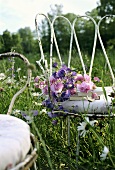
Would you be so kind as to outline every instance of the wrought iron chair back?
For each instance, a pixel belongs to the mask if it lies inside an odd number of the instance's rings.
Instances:
[[[105,59],[105,60],[107,64],[112,78],[113,84],[112,86],[108,88],[108,87],[104,89],[108,91],[111,92],[115,85],[115,79],[111,65],[105,49],[101,36],[100,31],[100,26],[102,21],[107,17],[115,17],[114,15],[109,15],[105,16],[99,20],[98,24],[93,18],[87,15],[83,16],[76,16],[76,17],[72,23],[65,17],[63,16],[56,16],[52,21],[44,14],[37,14],[35,19],[35,23],[38,36],[38,40],[41,54],[41,58],[38,62],[39,65],[42,69],[44,72],[44,69],[41,64],[41,60],[43,60],[43,62],[47,63],[47,59],[45,58],[42,46],[42,44],[39,33],[38,18],[39,15],[43,15],[47,20],[49,24],[51,32],[50,47],[49,55],[50,57],[50,75],[52,75],[52,69],[53,51],[53,46],[55,45],[58,57],[61,65],[62,65],[63,62],[62,59],[58,45],[55,32],[54,25],[57,19],[60,18],[66,20],[70,28],[70,32],[71,32],[69,49],[68,60],[68,66],[70,69],[72,57],[72,44],[74,39],[75,41],[76,47],[78,51],[79,56],[83,70],[84,74],[86,74],[86,71],[83,57],[81,51],[80,46],[78,40],[77,32],[75,31],[75,27],[76,21],[80,18],[85,17],[92,21],[93,24],[95,29],[94,33],[94,37],[92,51],[91,59],[90,64],[89,72],[89,76],[92,77],[92,70],[94,62],[95,54],[96,49],[97,39],[99,39]],[[99,103],[95,103],[100,101],[98,101],[91,103],[92,107],[91,105],[92,109],[94,103],[96,105],[94,111]],[[100,93],[103,93],[103,89],[101,87],[97,87],[97,91],[101,89],[102,92]],[[103,97],[102,99],[102,104],[105,108],[104,104],[105,102]],[[112,103],[107,101],[105,105],[112,105],[110,104]],[[99,113],[103,112],[103,109],[100,110],[96,111]],[[65,102],[65,107],[68,107],[68,102]],[[71,104],[69,105],[74,105],[77,103],[70,102]],[[87,103],[86,108],[88,108],[89,103],[85,102]],[[48,66],[46,63],[46,68],[47,70]],[[78,104],[81,105],[81,103]],[[111,100],[110,98],[109,101]],[[98,106],[101,107],[103,106]],[[106,111],[107,113],[107,110]],[[90,112],[91,114],[91,111]]]
[[[113,86],[114,84],[115,79],[112,68],[111,67],[110,62],[107,55],[103,42],[101,37],[100,30],[100,26],[102,21],[107,17],[115,17],[114,15],[107,15],[100,19],[98,23],[91,17],[87,15],[83,16],[76,16],[72,24],[66,17],[62,16],[57,16],[51,21],[45,14],[37,14],[35,19],[35,23],[37,32],[39,45],[41,54],[41,59],[45,60],[44,52],[43,51],[42,44],[39,33],[38,19],[38,17],[39,15],[43,15],[47,20],[49,24],[51,31],[50,48],[50,53],[49,51],[50,59],[50,76],[52,72],[52,66],[53,48],[54,43],[56,48],[56,49],[59,60],[61,65],[62,65],[63,62],[62,59],[58,46],[55,33],[54,26],[55,23],[58,18],[61,18],[67,21],[67,22],[70,27],[71,35],[70,40],[70,44],[68,58],[68,67],[70,67],[71,63],[71,59],[72,59],[71,55],[72,51],[72,47],[73,39],[74,39],[76,44],[76,48],[77,48],[81,63],[83,70],[84,73],[86,73],[85,65],[84,62],[83,58],[79,44],[77,34],[75,31],[75,25],[76,21],[80,18],[85,18],[83,17],[90,19],[94,25],[95,28],[94,39],[92,50],[91,60],[90,65],[89,72],[89,76],[91,76],[93,64],[94,62],[95,53],[96,49],[97,38],[98,38],[102,48],[105,58],[106,61],[108,65],[113,81]]]

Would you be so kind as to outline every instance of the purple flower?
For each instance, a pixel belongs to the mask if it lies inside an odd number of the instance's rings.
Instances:
[[[69,99],[70,95],[70,90],[67,90],[61,94],[61,101],[64,101]]]
[[[63,106],[61,104],[58,108],[58,110],[63,110]]]
[[[57,74],[59,78],[61,78],[65,77],[65,71],[62,69],[58,71]]]
[[[56,62],[54,63],[53,63],[52,67],[57,68],[58,64]]]
[[[58,114],[52,113],[53,112],[49,112],[47,113],[50,118],[53,118],[58,117]]]
[[[51,75],[55,78],[57,78],[57,72],[55,72]]]
[[[48,85],[47,85],[42,89],[42,93],[46,95],[48,94]]]
[[[32,110],[33,116],[37,116],[38,114],[38,110]]]
[[[94,81],[96,82],[100,82],[100,79],[98,77],[94,77]]]
[[[82,74],[77,74],[77,77],[76,75],[74,79],[77,81],[79,81],[83,82],[84,80],[84,78]]]
[[[25,118],[27,115],[24,111],[21,111],[21,115]]]
[[[73,89],[74,87],[74,85],[72,81],[68,81],[70,82],[65,83],[64,87],[67,89]]]
[[[52,123],[53,125],[57,125],[58,121],[59,120],[53,120]]]
[[[72,73],[72,76],[76,76],[77,74],[74,70]]]
[[[40,79],[38,75],[36,78],[35,76],[34,82],[37,83],[38,83],[38,82]]]
[[[53,109],[54,107],[53,103],[49,100],[51,99],[49,99],[44,101],[43,100],[42,105],[48,108]]]

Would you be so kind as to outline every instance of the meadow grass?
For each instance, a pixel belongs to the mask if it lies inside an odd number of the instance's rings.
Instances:
[[[34,71],[30,87],[24,91],[24,93],[19,96],[15,103],[13,108],[12,115],[16,116],[24,120],[30,125],[31,131],[35,136],[37,140],[37,144],[36,145],[37,149],[38,157],[36,162],[38,170],[60,170],[64,170],[69,169],[74,170],[78,169],[79,170],[103,170],[114,170],[115,168],[115,118],[100,118],[94,127],[90,126],[88,128],[88,133],[86,133],[85,137],[80,137],[79,142],[78,139],[78,132],[77,128],[80,122],[84,121],[83,117],[78,117],[72,116],[70,119],[70,140],[68,144],[68,117],[59,117],[54,119],[58,121],[57,125],[52,124],[52,119],[48,117],[47,112],[41,104],[43,99],[32,95],[35,92],[40,92],[35,89],[34,84],[34,80],[35,76],[42,74],[40,70],[36,65],[36,70]],[[26,68],[21,62],[15,59],[15,65],[12,73],[12,62],[6,60],[0,61],[0,72],[5,73],[6,77],[4,80],[0,80],[0,114],[6,114],[8,109],[9,104],[13,96],[24,84],[26,80]],[[106,87],[112,85],[112,79],[107,65],[106,64],[104,57],[99,51],[96,55],[93,68],[92,77],[96,76],[100,78],[103,82]],[[73,68],[75,68],[77,72],[82,72],[82,68],[78,56],[74,56],[74,61],[73,58],[71,64]],[[100,160],[100,156],[103,150],[104,146],[106,146],[109,148],[109,152],[105,160]],[[87,69],[89,68],[90,64],[90,57],[85,54],[84,58]],[[35,64],[35,61],[38,60],[36,55],[35,57],[30,55],[28,58],[30,62]],[[115,64],[113,52],[110,56],[110,62],[112,63],[113,71]],[[38,111],[37,116],[33,116],[32,111]],[[28,119],[20,113],[25,113],[30,117]],[[75,156],[78,148],[80,152],[78,157]],[[77,142],[81,143],[80,146],[81,147],[77,148]],[[12,83],[8,81],[8,77],[12,79]],[[21,68],[21,70],[17,71],[18,68]]]

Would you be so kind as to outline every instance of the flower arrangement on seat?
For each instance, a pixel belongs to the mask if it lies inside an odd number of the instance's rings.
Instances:
[[[97,77],[94,77],[94,82],[91,80],[90,76],[86,74],[83,75],[76,72],[77,71],[72,70],[65,65],[63,64],[61,68],[58,67],[57,63],[53,63],[53,68],[55,68],[55,70],[49,78],[47,79],[42,76],[42,77],[37,76],[35,79],[35,87],[41,90],[42,93],[45,98],[45,99],[42,104],[46,107],[51,111],[62,110],[66,110],[63,106],[63,102],[68,101],[82,101],[86,100],[91,102],[95,100],[99,99],[98,93],[95,92],[96,87],[95,83],[93,83],[97,81],[98,82],[101,80]]]

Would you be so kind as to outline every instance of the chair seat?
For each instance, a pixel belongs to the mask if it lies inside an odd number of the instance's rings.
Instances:
[[[113,87],[105,87],[105,89],[107,96],[107,101],[106,99],[102,89],[102,87],[97,87],[96,92],[99,93],[100,93],[100,97],[98,100],[90,101],[86,100],[88,99],[83,99],[83,97],[82,95],[82,99],[76,100],[69,100],[68,102],[68,100],[61,103],[63,105],[64,109],[68,111],[72,111],[72,112],[74,111],[78,113],[103,113],[101,114],[106,113],[108,113],[108,106],[111,110],[112,108],[112,101],[111,103],[112,97],[109,96],[109,94],[113,91],[112,88]]]
[[[0,161],[0,170],[10,169],[11,168],[15,167],[15,165],[22,161],[23,161],[30,149],[30,143],[31,145],[30,136],[30,129],[27,123],[22,120],[12,116],[8,115],[2,115],[1,113],[0,118]]]

